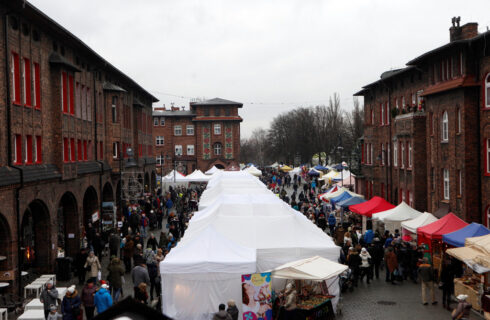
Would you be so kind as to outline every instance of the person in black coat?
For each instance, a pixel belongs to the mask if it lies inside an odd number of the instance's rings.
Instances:
[[[441,272],[441,279],[443,295],[442,302],[443,300],[443,307],[450,311],[451,296],[454,292],[454,281],[455,275],[453,266],[450,259],[446,258],[443,263],[443,266]]]
[[[348,265],[352,272],[353,276],[353,283],[356,288],[358,286],[357,285],[360,273],[360,266],[362,262],[361,258],[358,253],[355,249],[349,249],[349,253],[347,257],[347,261]]]
[[[77,255],[76,255],[74,264],[79,281],[79,284],[82,285],[85,283],[86,271],[86,270],[84,266],[88,256],[88,253],[86,248],[81,248]]]
[[[238,320],[239,311],[238,308],[237,308],[234,300],[229,300],[227,303],[228,307],[226,311],[231,316],[232,320]]]
[[[384,250],[379,239],[380,238],[374,238],[373,242],[367,249],[370,254],[372,259],[373,269],[374,274],[377,280],[378,278],[379,280],[379,271],[383,258],[384,254]]]

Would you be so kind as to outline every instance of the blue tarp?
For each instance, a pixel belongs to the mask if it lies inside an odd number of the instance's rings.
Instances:
[[[359,204],[364,202],[367,201],[359,197],[351,197],[351,198],[344,200],[336,204],[339,206],[344,207],[342,208],[347,208],[351,205]]]
[[[335,204],[353,197],[346,191],[343,192],[343,193],[335,197],[330,199],[330,201],[334,207]]]
[[[343,164],[338,164],[332,167],[332,168],[340,172],[341,171],[345,168],[341,165]]]
[[[310,170],[308,173],[308,175],[313,176],[320,176],[320,173],[317,172],[313,170]]]
[[[443,235],[443,242],[456,247],[463,247],[465,243],[466,238],[481,236],[485,235],[490,234],[490,230],[484,226],[480,224],[476,223],[472,223],[467,226],[463,228],[453,232]]]
[[[321,165],[316,165],[318,166],[313,167],[317,170],[324,171],[329,169]]]

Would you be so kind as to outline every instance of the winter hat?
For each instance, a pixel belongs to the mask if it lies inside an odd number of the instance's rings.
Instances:
[[[45,284],[50,285],[54,285],[53,281],[51,280],[50,280]]]
[[[56,311],[57,309],[57,307],[55,305],[51,304],[50,307],[50,311]]]
[[[71,293],[70,294],[74,293],[75,289],[75,286],[74,285],[70,286],[67,290],[67,292]]]
[[[109,285],[107,284],[102,284],[101,288],[108,289],[109,287]]]
[[[363,253],[367,252],[366,248],[362,248],[361,251]]]

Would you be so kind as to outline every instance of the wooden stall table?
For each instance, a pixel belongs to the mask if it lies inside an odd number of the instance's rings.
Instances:
[[[454,279],[454,295],[457,296],[461,294],[464,294],[468,296],[467,300],[466,301],[471,304],[473,309],[479,312],[481,309],[481,303],[478,291],[469,285],[464,284],[462,278],[458,278]]]

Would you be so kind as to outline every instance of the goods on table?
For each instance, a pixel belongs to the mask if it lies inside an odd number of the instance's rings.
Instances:
[[[334,297],[335,296],[327,295],[309,295],[311,296],[305,298],[304,300],[300,300],[297,304],[298,309],[310,310],[322,304],[328,300]]]

